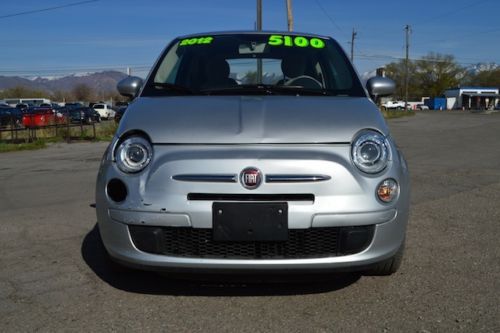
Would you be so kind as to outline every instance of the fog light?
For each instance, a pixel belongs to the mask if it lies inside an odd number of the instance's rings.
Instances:
[[[107,185],[107,193],[110,199],[116,202],[122,202],[126,199],[127,195],[127,189],[124,183],[120,180],[115,178],[116,179],[111,179]]]
[[[369,226],[345,227],[341,228],[340,237],[340,246],[339,251],[341,255],[346,255],[351,254],[358,253],[366,249],[368,245],[372,242],[375,228],[372,224]]]
[[[377,191],[377,196],[382,202],[387,203],[388,203],[394,200],[397,196],[399,191],[399,187],[397,182],[393,179],[386,179],[378,186]]]

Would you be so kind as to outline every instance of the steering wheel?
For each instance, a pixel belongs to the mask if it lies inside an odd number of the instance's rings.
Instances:
[[[289,86],[301,86],[305,88],[316,89],[321,89],[322,85],[319,81],[314,78],[310,76],[304,75],[299,76],[288,80],[284,83],[284,85]]]

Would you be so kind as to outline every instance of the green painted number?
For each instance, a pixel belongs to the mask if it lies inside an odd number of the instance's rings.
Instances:
[[[292,39],[290,36],[284,36],[284,45],[287,46],[293,46]]]
[[[299,47],[307,47],[309,45],[309,41],[304,37],[295,37],[294,42],[295,45]]]
[[[199,43],[204,44],[210,44],[212,42],[213,38],[214,37],[204,37],[200,38],[201,40],[201,42]]]
[[[278,46],[283,44],[283,36],[275,35],[271,35],[269,38],[268,44],[274,46]]]
[[[314,48],[324,48],[325,46],[325,44],[323,40],[316,38],[312,38],[310,41],[310,45]]]
[[[186,39],[182,40],[179,45],[181,46],[192,45],[209,44],[213,41],[213,37],[199,37],[201,38],[196,38]]]
[[[268,44],[272,46],[300,47],[304,48],[305,47],[309,47],[320,49],[325,47],[325,42],[321,39],[317,38],[313,38],[309,39],[307,37],[299,36],[294,37],[290,36],[270,35],[269,37]]]

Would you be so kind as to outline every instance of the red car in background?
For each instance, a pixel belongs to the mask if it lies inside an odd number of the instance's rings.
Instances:
[[[24,126],[28,128],[42,127],[57,124],[61,124],[66,123],[66,117],[60,114],[55,112],[52,108],[48,107],[34,107],[27,110],[23,115],[22,121]]]

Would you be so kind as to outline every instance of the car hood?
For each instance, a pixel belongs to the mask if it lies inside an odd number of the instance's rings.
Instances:
[[[290,143],[348,143],[360,129],[370,128],[388,134],[387,126],[377,107],[368,99],[359,97],[293,96],[181,96],[179,97],[141,97],[131,103],[120,123],[118,135],[133,130],[140,130],[149,135],[153,143],[217,144]]]

